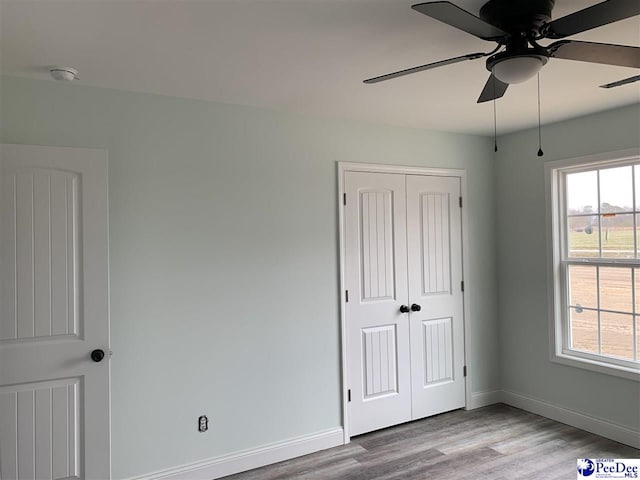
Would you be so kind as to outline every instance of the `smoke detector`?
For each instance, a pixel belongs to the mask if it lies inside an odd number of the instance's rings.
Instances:
[[[60,81],[72,81],[78,79],[77,74],[78,76],[78,72],[75,68],[69,67],[51,67],[49,72],[54,79]]]

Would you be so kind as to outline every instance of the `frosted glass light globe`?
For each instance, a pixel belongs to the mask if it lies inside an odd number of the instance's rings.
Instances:
[[[546,57],[535,55],[524,55],[506,58],[494,65],[492,70],[495,77],[507,84],[514,84],[521,83],[535,76],[546,63]]]

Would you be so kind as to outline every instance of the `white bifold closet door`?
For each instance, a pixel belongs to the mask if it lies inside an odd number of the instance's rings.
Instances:
[[[347,341],[347,371],[350,394],[349,427],[350,435],[356,435],[392,425],[462,407],[465,403],[463,370],[464,362],[461,225],[459,178],[347,171],[345,175],[345,283],[350,296],[345,304]]]
[[[109,403],[108,257],[107,206],[107,160],[105,151],[13,145],[1,145],[0,150],[0,478],[4,480],[80,478],[85,479],[110,479]]]

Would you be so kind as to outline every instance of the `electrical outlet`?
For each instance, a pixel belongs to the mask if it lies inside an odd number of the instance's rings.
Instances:
[[[198,418],[198,431],[202,433],[206,432],[208,429],[208,423],[209,421],[207,415],[203,415]]]

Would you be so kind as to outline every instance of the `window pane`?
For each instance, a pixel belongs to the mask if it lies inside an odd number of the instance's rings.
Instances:
[[[632,176],[633,174],[631,165],[630,166],[620,167],[600,170],[600,193],[601,213],[628,211],[633,211]]]
[[[567,174],[567,214],[585,213],[598,212],[597,179],[597,171],[586,172]]]
[[[577,307],[578,311],[581,307],[598,308],[597,295],[597,267],[593,266],[582,266],[570,265],[568,270],[569,272],[569,291],[570,305]]]
[[[574,349],[592,353],[599,353],[598,348],[598,316],[597,311],[587,310],[577,310],[570,307],[571,348]]]
[[[640,268],[636,268],[634,269],[635,275],[635,311],[636,313],[640,313]]]
[[[636,243],[636,258],[640,258],[640,248],[637,246],[640,246],[640,214],[636,214],[636,227],[635,231]],[[640,202],[640,197],[638,197],[637,201]]]
[[[615,314],[606,312],[601,312],[600,319],[602,341],[602,354],[633,360],[633,347],[634,347],[632,315]]]
[[[600,307],[601,309],[632,313],[632,293],[631,272],[631,268],[609,267],[599,267],[599,274],[600,298]]]
[[[634,165],[634,172],[635,194],[635,199],[636,203],[635,208],[636,211],[640,211],[640,165]]]
[[[640,360],[640,317],[636,316],[635,318],[636,334],[636,360]]]
[[[599,247],[600,239],[599,241],[598,219],[597,215],[590,216],[568,217],[568,239],[569,257],[575,258],[582,257],[600,257]]]
[[[635,318],[636,332],[636,360],[640,360],[640,317],[636,316]]]
[[[602,257],[611,258],[634,258],[634,243],[633,214],[622,214],[611,213],[602,215],[602,232]]]

